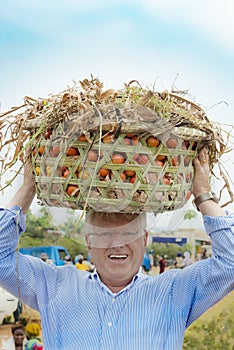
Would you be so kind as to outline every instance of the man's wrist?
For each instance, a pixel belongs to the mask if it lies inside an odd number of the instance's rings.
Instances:
[[[195,206],[196,206],[198,211],[199,211],[199,207],[201,203],[206,202],[204,201],[212,200],[217,203],[218,203],[218,199],[215,194],[215,193],[210,191],[205,193],[204,193],[196,197],[195,198],[193,202],[194,202]]]

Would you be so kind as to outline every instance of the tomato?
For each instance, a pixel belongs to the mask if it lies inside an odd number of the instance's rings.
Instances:
[[[137,161],[138,157],[139,159],[139,154],[137,152],[135,155],[134,153],[133,160],[136,161]]]
[[[131,177],[130,178],[129,182],[132,183],[134,183],[136,180],[136,175],[135,175]]]
[[[114,141],[114,134],[113,133],[109,133],[105,135],[102,139],[103,142],[106,143],[113,143]]]
[[[189,148],[190,144],[191,143],[187,140],[184,140],[182,143],[182,148],[183,150],[187,150]]]
[[[180,164],[180,156],[175,156],[173,157],[172,158],[172,165],[175,166],[179,166]]]
[[[48,129],[49,130],[45,131],[44,136],[45,139],[49,139],[50,138],[52,134],[52,130]]]
[[[147,155],[145,154],[140,154],[138,158],[137,159],[138,164],[143,164],[141,165],[146,164],[147,164],[149,160]]]
[[[156,137],[152,135],[150,136],[146,139],[147,146],[148,145],[150,147],[158,147],[160,143],[160,140]]]
[[[131,145],[131,139],[127,137],[126,138],[125,136],[123,140],[126,145]]]
[[[139,142],[139,136],[135,135],[131,138],[131,144],[133,145],[137,145]]]
[[[45,153],[45,146],[41,145],[43,146],[40,146],[38,150],[40,155],[46,154]]]
[[[112,162],[112,163],[117,164],[122,164],[126,161],[125,160],[124,156],[120,153],[113,153],[111,158]]]
[[[166,177],[165,176],[163,180],[165,185],[170,185],[170,179]]]
[[[191,173],[186,173],[186,182],[189,183],[191,179]]]
[[[125,172],[122,172],[120,175],[121,178],[124,182],[126,180],[126,176]]]
[[[81,134],[80,136],[79,134],[78,141],[83,142],[88,142],[88,141],[85,135],[83,134]]]
[[[156,159],[155,162],[156,166],[164,167],[162,166],[164,165],[163,161]]]
[[[168,148],[173,148],[173,149],[177,148],[178,144],[178,142],[176,138],[171,138],[167,140],[166,144]]]
[[[101,168],[99,171],[99,175],[102,177],[107,177],[105,176],[109,175],[110,171],[109,169]]]
[[[66,168],[63,173],[63,177],[65,178],[69,176],[70,172],[69,169]]]
[[[190,162],[190,156],[189,155],[185,157],[184,160],[184,166],[188,166]]]
[[[79,189],[77,185],[68,185],[68,186],[66,191],[68,195],[73,197],[77,197],[79,193]]]
[[[136,174],[135,171],[129,170],[125,170],[124,173],[125,171],[126,176],[131,177],[135,175]]]
[[[158,160],[163,161],[161,160],[165,160],[168,158],[164,155],[159,155],[155,158]]]
[[[68,156],[74,156],[79,155],[79,152],[77,148],[73,147],[69,147],[68,149],[67,147],[66,154]]]
[[[53,146],[50,150],[50,155],[53,157],[57,157],[59,155],[60,151],[60,147],[58,146]]]
[[[97,151],[91,150],[88,152],[88,160],[94,162],[96,162],[98,158],[98,156],[96,152]]]
[[[126,133],[125,136],[131,138],[137,136],[134,132],[130,133],[132,132],[128,133]]]
[[[189,200],[192,194],[192,193],[189,189],[186,194],[186,200]]]

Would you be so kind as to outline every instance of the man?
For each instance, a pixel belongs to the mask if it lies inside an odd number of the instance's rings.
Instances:
[[[25,229],[24,216],[28,209],[35,194],[35,189],[32,177],[27,169],[24,184],[5,210],[0,211],[0,276],[2,286],[17,296],[19,291],[23,302],[40,311],[44,346],[45,350],[68,350],[81,348],[87,350],[142,350],[146,349],[157,350],[178,350],[182,348],[185,329],[211,306],[233,290],[234,284],[234,216],[225,212],[215,201],[210,198],[208,152],[204,149],[194,161],[195,175],[193,183],[193,193],[200,211],[204,216],[204,223],[213,245],[213,257],[200,261],[184,269],[174,269],[155,276],[148,276],[139,271],[142,262],[147,240],[146,221],[145,214],[137,215],[90,213],[86,216],[85,228],[87,244],[96,269],[92,274],[78,270],[73,267],[58,267],[42,263],[41,259],[15,253],[19,234]]]
[[[166,263],[164,256],[160,256],[159,259],[159,274],[163,273],[165,271]]]

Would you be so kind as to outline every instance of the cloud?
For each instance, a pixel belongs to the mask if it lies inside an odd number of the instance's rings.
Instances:
[[[145,0],[142,4],[151,16],[167,18],[168,22],[174,23],[178,22],[178,23],[186,25],[186,27],[192,27],[197,31],[214,42],[218,43],[220,47],[233,56],[234,54],[234,44],[233,40],[234,30],[234,2],[231,0],[223,0],[222,2],[209,0],[199,0],[195,1],[179,0],[166,0],[162,1],[158,0]]]

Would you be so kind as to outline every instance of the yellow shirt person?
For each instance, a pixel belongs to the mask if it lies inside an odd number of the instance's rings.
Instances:
[[[89,269],[88,265],[83,263],[83,259],[81,257],[75,265],[77,269],[85,271],[89,271]]]

